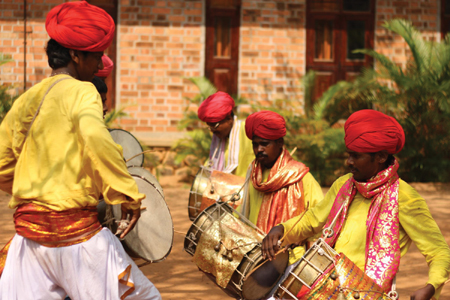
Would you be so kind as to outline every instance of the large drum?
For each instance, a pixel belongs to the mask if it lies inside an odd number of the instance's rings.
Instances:
[[[377,300],[392,300],[389,296],[383,292],[381,288],[369,277],[342,253],[338,254],[320,237],[314,244],[304,255],[299,262],[289,273],[285,280],[279,284],[274,296],[275,299],[290,299],[315,300],[326,299],[333,300],[337,299],[339,294],[343,293],[344,299],[354,300],[354,299]],[[354,293],[359,293],[356,297]]]
[[[243,189],[240,188],[244,185],[245,179],[235,175],[215,170],[202,166],[197,174],[191,187],[188,205],[188,212],[190,220],[193,221],[199,214],[202,211],[207,207],[214,203],[219,199],[223,202],[230,200],[234,193],[239,192],[239,199],[242,200],[243,194]],[[240,200],[234,203],[228,203],[235,208],[240,204]]]
[[[141,266],[151,263],[159,262],[165,259],[169,254],[171,250],[173,242],[173,224],[171,215],[164,198],[164,196],[159,184],[151,173],[147,173],[145,178],[135,174],[131,174],[137,184],[140,193],[146,194],[146,198],[142,200],[141,211],[141,216],[133,230],[129,232],[122,242],[127,253],[134,259],[141,259],[145,261]],[[99,219],[102,223],[109,217],[105,217],[107,206],[103,200],[98,206]],[[114,205],[112,208],[112,213],[115,220],[121,220],[121,205]],[[114,222],[109,224],[111,231],[115,232],[117,227]]]
[[[278,256],[276,260],[266,262],[248,277],[251,272],[263,262],[261,250],[261,242],[265,234],[225,203],[218,202],[203,210],[194,221],[187,233],[184,246],[186,252],[193,255],[193,262],[230,296],[251,300],[261,299],[267,296],[281,277],[288,263],[288,253],[284,253]]]
[[[153,186],[154,185],[158,192],[163,195],[163,190],[160,184],[151,172],[143,167],[135,166],[128,166],[128,171],[130,174],[138,176],[143,178],[150,182]]]
[[[127,166],[142,166],[144,162],[144,158],[143,149],[141,145],[137,139],[129,132],[121,129],[108,129],[115,143],[121,146],[123,150],[123,155]]]

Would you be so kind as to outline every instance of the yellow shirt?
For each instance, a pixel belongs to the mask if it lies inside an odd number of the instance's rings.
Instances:
[[[246,176],[247,170],[250,164],[255,158],[253,150],[252,141],[246,136],[245,129],[245,121],[242,121],[239,132],[239,143],[240,141],[239,148],[238,165],[232,173],[238,176],[245,178]],[[225,146],[225,152],[224,156],[225,162],[225,167],[227,166],[229,151],[229,139]]]
[[[102,116],[102,104],[100,96],[92,83],[79,81],[67,75],[59,75],[45,79],[18,98],[0,126],[0,189],[14,196],[9,203],[9,208],[14,208],[23,203],[32,202],[59,211],[88,206],[96,206],[101,194],[108,204],[124,204],[131,209],[137,209],[145,195],[139,193],[136,183],[129,174],[120,151],[105,126]],[[58,83],[49,91],[28,136],[25,140],[29,125],[45,93],[54,82],[63,77],[69,78]]]
[[[323,193],[321,188],[319,184],[312,175],[309,171],[302,179],[304,196],[305,206],[306,208],[309,203],[309,209],[317,205],[317,203],[323,199]],[[249,187],[249,213],[249,220],[254,224],[256,224],[258,219],[259,213],[261,206],[264,193],[257,191],[250,182]],[[289,259],[289,264],[292,264],[300,259],[303,255],[305,251],[305,246],[300,246],[295,248],[290,252]],[[263,178],[262,182],[266,182],[270,173],[270,169],[265,169],[263,172]]]
[[[432,284],[436,290],[435,298],[439,296],[443,283],[447,280],[450,270],[450,250],[428,208],[424,199],[418,194],[416,190],[400,179],[399,188],[399,210],[400,232],[399,240],[401,255],[402,257],[408,250],[413,240],[420,252],[424,255],[429,266],[429,279],[427,283]],[[358,192],[350,205],[345,222],[335,246],[335,251],[343,253],[357,265],[360,269],[365,270],[366,220],[370,205],[371,199],[365,198]],[[292,229],[287,238],[287,243],[292,243],[299,240],[303,240],[316,233],[320,233],[326,222],[337,194],[342,185],[352,176],[348,174],[336,180],[323,200],[313,209],[307,212],[301,221]],[[289,220],[283,224],[285,232],[291,229],[298,218],[297,217]]]

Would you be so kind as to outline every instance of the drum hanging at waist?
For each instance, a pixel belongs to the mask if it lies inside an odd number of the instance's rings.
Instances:
[[[285,299],[318,300],[324,299],[335,300],[339,297],[350,300],[358,299],[373,300],[392,300],[395,295],[391,293],[387,294],[369,277],[364,272],[342,253],[338,254],[320,237],[304,255],[293,269],[289,273],[285,280],[279,284],[274,296],[275,299]]]
[[[288,252],[281,255],[275,260],[268,262],[249,276],[250,272],[262,263],[261,242],[265,234],[227,204],[218,202],[203,210],[194,221],[187,233],[184,246],[186,252],[194,256],[193,260],[202,271],[228,294],[235,297],[251,300],[265,298],[280,278],[288,262]]]
[[[147,196],[142,200],[141,211],[141,216],[133,230],[129,232],[122,242],[127,253],[133,258],[138,258],[143,259],[146,263],[139,265],[142,266],[149,263],[153,263],[162,261],[169,255],[172,248],[174,235],[172,218],[168,207],[164,199],[164,195],[161,187],[154,176],[149,172],[141,171],[135,172],[145,175],[145,178],[139,175],[131,174],[137,185],[139,192]],[[112,232],[116,232],[117,227],[114,220],[121,220],[121,205],[112,205],[112,210],[113,218],[108,225]],[[99,219],[101,223],[108,222],[106,214],[107,206],[105,202],[101,201],[97,207],[99,214]]]

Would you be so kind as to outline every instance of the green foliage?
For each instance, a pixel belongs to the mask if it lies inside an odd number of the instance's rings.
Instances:
[[[450,155],[448,150],[450,146],[450,99],[450,39],[449,35],[441,43],[425,41],[419,31],[414,28],[409,21],[402,20],[391,20],[382,26],[400,35],[408,45],[411,57],[404,70],[387,57],[371,49],[366,49],[354,51],[374,57],[378,63],[376,71],[371,69],[365,70],[354,82],[341,82],[329,89],[334,89],[334,94],[326,106],[324,116],[332,124],[342,117],[346,117],[353,112],[363,108],[373,108],[384,112],[396,118],[403,127],[406,137],[406,143],[404,148],[398,155],[401,162],[399,172],[401,177],[408,181],[450,181]]]
[[[2,122],[4,118],[7,113],[11,108],[15,99],[17,99],[19,95],[13,95],[11,86],[0,86],[0,123]],[[0,66],[7,63],[12,61],[10,55],[5,55],[0,53]]]
[[[113,123],[119,118],[128,116],[128,113],[125,112],[126,107],[124,107],[117,110],[115,109],[113,109],[106,114],[104,120],[105,124],[107,128],[120,127],[117,123]]]
[[[0,123],[2,122],[7,113],[11,108],[13,104],[13,103],[18,97],[18,95],[14,96],[11,95],[10,90],[11,88],[8,86],[0,86]]]

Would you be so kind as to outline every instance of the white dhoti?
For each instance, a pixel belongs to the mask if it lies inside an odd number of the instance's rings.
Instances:
[[[113,235],[109,229],[103,228],[100,232],[85,242],[66,247],[54,248],[45,247],[33,241],[16,234],[11,243],[8,253],[4,270],[0,280],[0,300],[63,300],[67,295],[73,300],[161,300],[160,294],[154,285],[150,282],[126,253],[118,239]],[[128,268],[132,268],[129,276],[123,276]]]

